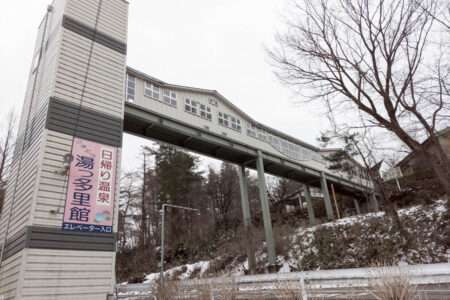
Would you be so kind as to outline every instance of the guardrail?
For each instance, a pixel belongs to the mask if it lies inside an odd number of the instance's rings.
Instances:
[[[230,277],[204,278],[171,282],[177,287],[186,291],[194,291],[202,289],[202,287],[211,287],[232,286],[239,290],[244,290],[256,287],[262,290],[275,288],[277,284],[282,284],[290,287],[293,289],[304,290],[303,299],[307,299],[306,291],[310,290],[326,288],[359,287],[366,287],[371,285],[376,280],[381,278],[403,276],[408,279],[411,284],[437,284],[450,283],[450,263],[441,263],[437,264],[416,265],[396,267],[381,267],[315,271],[267,274]],[[155,283],[143,283],[141,284],[132,284],[118,285],[116,290],[120,293],[128,293],[145,294],[150,293],[151,289],[155,287]]]

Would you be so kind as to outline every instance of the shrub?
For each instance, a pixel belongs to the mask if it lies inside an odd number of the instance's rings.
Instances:
[[[400,267],[393,269],[392,268],[388,269],[383,267],[374,270],[371,275],[372,278],[369,279],[369,284],[374,287],[375,291],[370,293],[377,299],[380,300],[407,300],[414,299],[417,294],[417,285],[411,283],[410,273],[406,270]]]

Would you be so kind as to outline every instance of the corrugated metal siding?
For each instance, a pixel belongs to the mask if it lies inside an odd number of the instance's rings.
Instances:
[[[55,97],[80,105],[82,97],[82,105],[89,108],[117,117],[121,118],[123,114],[123,96],[125,56],[117,53],[117,52],[97,43],[93,44],[91,58],[89,54],[91,41],[86,38],[63,28],[64,34],[61,47],[60,62],[57,69],[56,82],[54,93]],[[89,71],[87,67],[89,59],[90,59]]]
[[[73,138],[71,136],[47,130],[46,131],[45,146],[43,150],[42,165],[39,184],[33,216],[32,225],[61,227],[62,215],[64,208],[66,188],[65,184],[65,176],[55,173],[62,168],[62,160],[63,154],[70,153]],[[51,210],[58,211],[52,215]]]
[[[63,36],[57,74],[54,96],[78,105],[81,101],[83,106],[121,118],[123,114],[123,102],[125,67],[125,56],[109,47],[116,48],[121,46],[111,41],[116,41],[126,45],[127,18],[128,10],[127,3],[120,0],[98,1],[100,0],[70,0],[67,5],[65,13],[67,19],[82,23],[81,30],[85,32],[84,36],[80,35],[79,24],[77,32],[63,28]],[[86,33],[97,25],[95,38],[100,39],[92,45],[92,32]],[[101,1],[100,12],[97,14],[99,5]],[[95,22],[98,14],[98,23]],[[86,69],[89,61],[89,70]]]
[[[5,246],[5,250],[3,258],[6,260],[26,248],[43,249],[81,250],[88,251],[106,251],[110,252],[115,251],[115,247],[117,238],[117,234],[102,234],[96,233],[74,232],[63,231],[59,228],[28,226],[8,239]]]
[[[62,17],[64,13],[66,5],[66,0],[53,0],[52,5],[51,3],[52,9],[52,15],[51,24],[49,28],[50,30],[48,31],[52,32],[55,28],[60,26]]]
[[[30,113],[29,120],[31,121],[40,110],[42,106],[45,106],[50,95],[54,76],[55,65],[58,49],[62,15],[63,11],[64,1],[55,1],[55,6],[47,24],[46,35],[44,39],[42,54],[39,68],[40,69],[33,73],[31,69],[29,79],[19,127],[19,132],[24,132],[27,124],[27,118],[29,111]],[[35,54],[33,57],[41,50],[41,42],[43,30],[44,28],[40,28],[36,42]],[[33,91],[34,86],[34,96],[31,102],[31,98]],[[46,23],[42,22],[42,27]],[[32,105],[32,108],[30,112],[30,105]]]
[[[10,225],[9,230],[8,237],[12,236],[21,230],[26,226],[30,216],[30,208],[32,200],[32,196],[34,189],[38,162],[38,158],[40,150],[41,137],[40,137],[34,141],[22,158],[22,164],[19,176],[17,178],[18,164],[13,165],[9,177],[5,199],[4,212],[0,221],[0,236],[3,241],[11,203],[14,193],[14,187],[17,179],[17,185]]]
[[[64,177],[54,172],[61,167],[62,156],[70,151],[74,124],[79,105],[82,106],[78,131],[80,137],[98,142],[117,146],[121,144],[121,120],[123,113],[123,91],[125,72],[125,56],[98,43],[92,44],[91,40],[66,28],[61,28],[61,45],[56,73],[53,95],[62,100],[52,103],[50,107],[51,116],[47,124],[48,129],[43,158],[42,173],[40,177],[40,182],[32,224],[40,226],[49,226],[60,227],[64,205],[66,189],[64,185]],[[91,12],[96,10],[95,1],[87,2],[75,0],[68,2],[65,13],[68,16],[89,26],[94,26],[95,15],[80,15],[88,7]],[[106,10],[112,5],[125,6],[124,10],[116,13],[127,15],[126,2],[115,1],[103,1],[102,8]],[[111,38],[121,39],[116,35],[112,33]],[[49,213],[52,209],[57,210],[56,214]],[[62,101],[66,101],[67,105],[63,105]],[[100,20],[104,17],[102,11]],[[99,25],[98,31],[102,32]]]
[[[8,258],[13,256],[20,251],[25,248],[26,244],[27,232],[27,228],[25,227],[19,232],[14,235],[8,239],[5,246],[4,259],[8,259]]]
[[[105,144],[120,147],[122,142],[122,119],[113,117],[99,112],[72,104],[55,98],[51,98],[50,101],[46,128],[52,130],[78,137],[99,142]]]
[[[17,189],[9,234],[7,257],[3,262],[0,277],[0,294],[18,299],[78,299],[82,297],[92,299],[104,299],[114,283],[114,263],[115,253],[110,250],[114,245],[111,237],[95,237],[97,243],[88,241],[93,236],[71,235],[50,233],[51,229],[33,231],[27,248],[13,255],[15,251],[23,246],[23,230],[28,225],[49,226],[60,229],[65,198],[64,176],[54,173],[62,167],[62,156],[70,151],[73,136],[43,129],[49,97],[55,96],[79,106],[82,101],[83,110],[80,120],[90,122],[90,126],[99,125],[99,115],[107,114],[109,118],[102,118],[108,124],[104,126],[115,144],[121,143],[117,133],[113,134],[114,128],[121,128],[125,71],[125,55],[105,46],[114,46],[106,42],[117,40],[126,45],[127,3],[120,0],[103,1],[97,29],[102,43],[92,43],[89,39],[62,27],[62,17],[65,13],[89,26],[93,26],[92,7],[100,1],[76,0],[56,0],[49,18],[38,72],[30,72],[19,128],[19,148],[25,144],[23,153],[17,150],[15,161],[10,174],[13,179],[19,170],[17,161],[22,154],[22,164],[17,182]],[[92,249],[95,244],[104,251],[87,251],[38,249],[33,247],[77,248]],[[11,179],[6,196],[5,211],[9,211],[13,193],[12,184],[16,181]],[[34,54],[40,51],[43,28],[42,24],[39,29]],[[59,115],[64,121],[74,114],[59,106]],[[0,238],[4,236],[7,218],[0,219]],[[112,142],[90,135],[88,139],[107,144]],[[116,200],[118,196],[120,176],[117,176]],[[117,220],[117,200],[114,219]],[[98,111],[92,113],[85,108]],[[91,65],[87,71],[88,59]],[[57,210],[55,215],[50,210]]]
[[[30,211],[35,183],[40,147],[46,116],[47,108],[47,104],[51,89],[58,46],[58,40],[60,28],[60,21],[65,3],[62,1],[55,1],[53,11],[49,17],[46,28],[44,28],[44,20],[39,29],[34,53],[38,53],[41,49],[42,36],[45,30],[44,45],[39,68],[36,72],[32,73],[31,70],[22,111],[17,140],[13,158],[13,164],[7,189],[4,213],[0,221],[0,238],[3,240],[12,199],[14,194],[14,186],[17,185],[17,190],[14,199],[14,204],[8,236],[11,237],[23,229],[27,224],[31,215]],[[17,178],[18,164],[22,155],[22,160],[20,172],[20,176]]]
[[[27,261],[24,272],[24,277],[20,299],[91,299],[106,299],[106,294],[110,292],[111,282],[113,277],[111,267],[114,257],[114,252],[108,252],[80,251],[68,250],[28,249]],[[86,270],[89,270],[89,278],[87,275]]]
[[[98,30],[115,38],[124,43],[126,43],[127,35],[127,14],[128,5],[124,1],[118,0],[103,0],[101,4],[101,8],[99,16],[98,25],[97,23]],[[71,17],[89,26],[94,27],[100,0],[71,0],[67,7],[66,14]]]
[[[38,138],[40,138],[45,127],[47,112],[47,105],[44,105],[36,112],[30,122],[28,128],[27,133],[24,140],[24,133],[22,132],[17,138],[14,151],[12,162],[13,164],[17,163],[20,158],[22,152],[25,153]]]
[[[3,261],[0,276],[0,295],[5,297],[5,300],[15,299],[17,293],[16,288],[19,280],[22,263],[23,251],[22,251]]]
[[[82,23],[77,21],[66,15],[63,19],[63,24],[62,22],[63,27],[78,34],[105,46],[109,48],[122,54],[126,54],[127,49],[126,44],[123,43],[101,32],[94,30],[94,28],[88,26]]]
[[[63,231],[58,228],[29,226],[26,248],[47,249],[76,250],[99,251],[108,251],[110,252],[115,251],[116,234],[106,234],[78,232],[73,232]]]

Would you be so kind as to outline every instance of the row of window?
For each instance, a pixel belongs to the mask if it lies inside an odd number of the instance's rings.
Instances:
[[[308,160],[312,159],[324,162],[323,157],[318,153],[307,148],[302,147],[284,139],[280,138],[257,127],[250,123],[247,123],[247,133],[248,135],[267,142],[279,151],[294,159],[301,160]],[[144,95],[163,102],[172,106],[177,106],[177,94],[171,90],[163,89],[149,82],[144,82]],[[212,117],[211,109],[210,107],[199,102],[185,97],[184,107],[185,111],[189,112],[196,115],[211,121]],[[221,125],[232,129],[241,132],[241,120],[229,114],[218,112],[218,123]],[[126,100],[133,103],[135,99],[136,81],[135,77],[127,74]],[[218,101],[210,98],[209,104],[216,106],[218,106]],[[162,99],[160,99],[161,95],[161,89],[162,91]]]
[[[172,106],[177,106],[177,94],[172,91],[167,89],[163,89],[156,85],[152,83],[148,82],[144,82],[144,95],[163,102]],[[210,120],[212,119],[210,107],[205,106],[205,105],[193,100],[185,99],[185,110],[190,112],[201,116]],[[125,99],[129,102],[134,102],[135,99],[136,81],[135,77],[127,74],[126,89],[126,95]],[[213,105],[218,106],[217,100],[209,99],[209,103]],[[162,90],[162,99],[160,99]]]
[[[219,124],[232,129],[240,132],[241,130],[241,123],[239,119],[232,116],[231,115],[220,112],[219,113]]]
[[[163,89],[152,83],[148,82],[144,82],[144,95],[160,101],[161,91],[162,89],[162,102],[177,107],[177,94],[171,90]],[[197,101],[185,97],[184,110],[209,120],[212,120],[212,115],[210,107]],[[219,112],[219,124],[233,129],[241,132],[240,120],[230,115]],[[128,74],[127,75],[126,100],[133,103],[135,98],[136,82],[135,77]],[[209,104],[218,107],[218,101],[214,99],[209,99]]]
[[[198,115],[209,120],[212,120],[211,108],[210,107],[200,103],[200,102],[186,98],[185,99],[185,110],[193,114]]]
[[[297,160],[311,160],[311,159],[324,162],[324,159],[319,153],[309,149],[298,145],[284,139],[278,137],[270,133],[268,133],[262,129],[255,126],[253,124],[247,123],[247,133],[248,135],[267,142],[279,151],[283,153],[287,156]]]
[[[173,106],[177,106],[177,94],[174,92],[170,90],[164,89],[162,93],[162,99],[160,98],[161,96],[161,91],[162,89],[160,87],[148,82],[144,82],[144,95],[163,102],[169,105]]]

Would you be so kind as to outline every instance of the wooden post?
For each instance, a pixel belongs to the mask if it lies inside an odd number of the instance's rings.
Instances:
[[[334,186],[335,185],[331,184],[332,192],[336,208],[338,217],[339,220],[340,218],[340,212],[337,201],[335,191]]]

